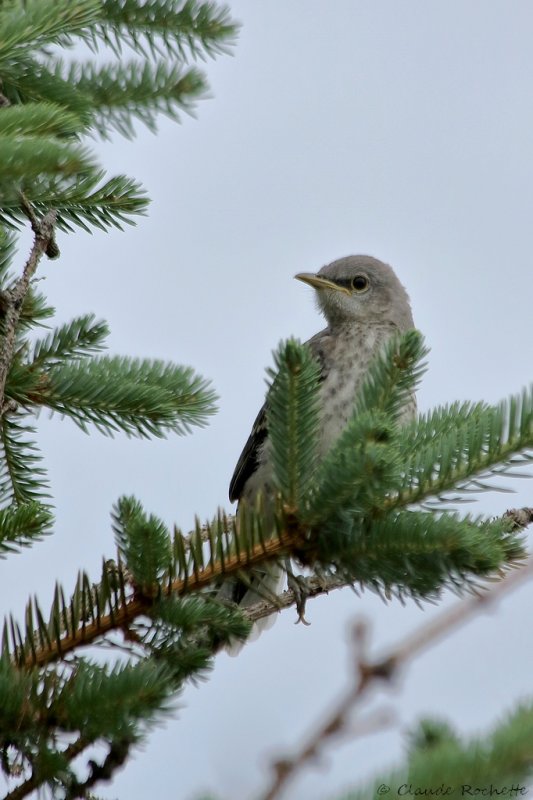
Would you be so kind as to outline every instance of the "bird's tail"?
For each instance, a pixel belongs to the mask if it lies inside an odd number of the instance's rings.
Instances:
[[[246,583],[236,578],[226,580],[220,588],[216,595],[216,599],[236,603],[241,609],[245,609],[258,603],[270,599],[281,591],[284,581],[284,571],[278,564],[267,564],[248,573]],[[230,642],[225,648],[229,655],[236,657],[246,643],[256,640],[262,632],[271,628],[277,618],[275,613],[254,622],[249,636],[245,642],[239,641]]]

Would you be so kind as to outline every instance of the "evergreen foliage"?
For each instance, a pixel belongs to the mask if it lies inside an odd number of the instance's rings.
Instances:
[[[97,166],[88,148],[79,141],[83,135],[96,134],[109,139],[113,130],[132,138],[135,120],[140,120],[154,131],[159,112],[178,120],[181,112],[190,112],[208,87],[202,72],[186,61],[225,52],[234,40],[236,28],[226,9],[210,3],[172,0],[84,0],[74,3],[63,0],[17,0],[0,6],[0,103],[4,119],[0,124],[0,223],[17,227],[27,218],[20,200],[21,191],[39,214],[52,206],[57,210],[59,226],[65,229],[119,226],[146,211],[147,199],[140,185],[124,176],[107,177]],[[81,62],[60,57],[61,50],[82,43],[111,53],[115,59],[106,63],[92,59]],[[121,55],[128,50],[135,58],[124,60]]]
[[[148,202],[144,189],[131,177],[105,175],[85,141],[91,136],[135,135],[134,123],[141,120],[154,132],[159,113],[178,121],[208,89],[204,73],[192,62],[227,51],[237,30],[226,9],[210,3],[173,0],[80,0],[7,0],[0,5],[0,336],[0,555],[5,556],[34,543],[53,528],[53,515],[45,469],[34,439],[33,417],[43,406],[72,420],[83,429],[145,437],[187,433],[213,413],[215,396],[208,383],[189,367],[105,354],[108,325],[88,313],[56,328],[47,326],[55,311],[31,281],[43,254],[57,258],[53,227],[66,231],[120,228],[145,212]],[[172,700],[186,679],[198,679],[210,665],[215,646],[248,633],[249,625],[240,614],[224,608],[207,596],[184,598],[156,592],[156,583],[168,575],[174,552],[183,553],[159,519],[145,514],[135,501],[122,500],[114,520],[128,532],[116,538],[123,563],[105,562],[97,585],[81,572],[69,602],[58,585],[50,613],[43,613],[35,597],[29,601],[23,625],[9,618],[4,625],[0,666],[0,724],[3,773],[19,785],[14,790],[20,798],[46,786],[52,796],[85,797],[98,782],[109,779],[158,718],[173,707]],[[106,619],[111,644],[132,649],[126,663],[103,665],[90,658],[66,659],[101,628]],[[17,229],[30,223],[36,241],[21,275],[16,263]],[[143,599],[144,615],[129,618],[128,644],[112,637],[125,606]],[[71,763],[86,754],[89,775],[82,781]],[[100,55],[76,61],[68,51],[82,52],[84,45]]]
[[[271,381],[267,419],[272,447],[272,457],[277,485],[285,502],[292,508],[298,509],[304,496],[317,459],[317,436],[320,422],[318,397],[319,367],[308,350],[303,348],[294,340],[289,340],[275,355],[275,369],[269,371]]]
[[[519,706],[494,728],[491,734],[462,741],[449,725],[439,720],[422,720],[411,734],[411,744],[406,765],[379,776],[367,786],[344,794],[335,800],[363,800],[389,793],[380,787],[389,787],[391,796],[439,796],[452,798],[490,796],[520,797],[526,795],[533,758],[533,707],[531,703],[524,703]]]
[[[292,339],[280,345],[270,372],[266,417],[278,496],[277,508],[266,516],[260,500],[254,509],[241,504],[236,519],[219,512],[203,527],[198,520],[189,537],[173,530],[132,496],[119,499],[112,514],[118,561],[104,561],[98,583],[80,570],[70,596],[57,584],[50,610],[45,612],[36,598],[29,598],[23,623],[8,615],[3,626],[0,665],[0,765],[19,798],[45,787],[50,797],[86,797],[98,783],[110,779],[155,722],[173,709],[173,699],[187,681],[203,678],[220,646],[248,637],[253,616],[216,599],[221,582],[236,576],[246,583],[252,571],[268,562],[298,561],[322,580],[361,585],[387,595],[435,600],[446,587],[462,592],[481,579],[502,573],[525,557],[520,531],[511,519],[491,520],[447,510],[434,501],[486,488],[486,478],[506,474],[529,459],[533,441],[533,390],[491,407],[482,403],[444,406],[404,426],[401,417],[420,380],[427,352],[419,332],[411,331],[390,343],[376,360],[356,398],[352,418],[325,457],[317,448],[320,423],[320,369],[308,349]],[[105,175],[85,141],[90,135],[133,137],[138,120],[154,131],[161,112],[176,120],[205,92],[206,80],[193,61],[227,51],[237,31],[225,8],[192,0],[5,0],[0,3],[0,556],[33,544],[53,529],[53,511],[45,469],[34,439],[34,417],[42,407],[68,418],[85,431],[146,437],[188,433],[214,413],[215,396],[208,382],[188,367],[104,353],[108,328],[90,312],[56,328],[48,326],[54,311],[32,281],[41,259],[60,255],[53,233],[121,227],[147,210],[145,190],[131,177]],[[501,741],[520,759],[523,731],[529,731],[531,711],[526,708],[482,746],[489,755]],[[28,224],[35,238],[24,267],[15,265],[18,230]],[[121,652],[121,662],[104,663],[82,648],[104,644]],[[91,55],[83,63],[70,58],[70,49],[84,45]],[[458,758],[464,746],[451,738],[443,745]],[[413,775],[423,770],[415,753],[411,758]]]

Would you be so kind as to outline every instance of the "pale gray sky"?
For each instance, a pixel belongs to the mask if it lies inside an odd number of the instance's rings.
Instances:
[[[158,138],[141,129],[137,141],[97,147],[108,170],[141,178],[153,200],[148,217],[126,233],[61,236],[62,260],[44,265],[45,287],[62,320],[89,310],[110,321],[112,352],[163,358],[189,364],[211,379],[220,395],[220,411],[208,428],[185,438],[152,443],[84,436],[70,422],[39,420],[40,436],[58,508],[57,535],[4,565],[3,588],[19,614],[30,589],[48,604],[56,577],[70,590],[80,566],[97,578],[101,557],[115,554],[108,517],[112,503],[123,493],[135,493],[149,510],[189,530],[195,513],[205,519],[227,503],[228,480],[264,394],[264,371],[279,340],[291,334],[305,339],[321,327],[310,290],[291,278],[349,253],[369,253],[392,264],[411,295],[415,319],[431,347],[430,368],[419,395],[422,409],[456,399],[496,400],[533,381],[531,332],[533,149],[533,8],[529,0],[451,0],[429,3],[424,0],[268,0],[233,0],[231,10],[244,25],[233,57],[207,64],[214,98],[199,105],[197,121],[185,117],[182,127],[163,120]],[[285,612],[273,628],[234,660],[221,653],[208,682],[183,694],[179,715],[157,732],[101,796],[143,800],[147,797],[191,800],[207,787],[230,800],[255,797],[266,784],[269,758],[294,748],[349,679],[346,627],[357,614],[372,620],[376,650],[392,645],[439,610],[383,603],[371,594],[359,600],[348,589],[309,604],[310,627],[294,626],[295,612]],[[383,734],[335,746],[319,769],[307,770],[287,793],[287,800],[326,799],[402,757],[405,729],[421,714],[443,715],[467,734],[496,722],[517,699],[531,694],[532,637],[530,615],[533,587],[529,585],[419,659],[386,702],[396,708],[400,724]],[[533,483],[515,481],[516,495],[485,494],[473,510],[496,515],[511,506],[533,504]]]

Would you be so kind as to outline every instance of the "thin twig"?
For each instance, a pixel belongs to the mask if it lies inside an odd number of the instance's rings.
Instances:
[[[299,600],[299,596],[297,592],[291,589],[287,589],[277,597],[276,603],[266,600],[262,600],[242,610],[244,616],[252,622],[255,622],[272,614],[297,604]],[[319,578],[315,576],[299,578],[301,588],[300,590],[305,596],[306,600],[326,594],[334,590],[352,585],[351,582],[334,575]]]
[[[21,207],[30,221],[34,235],[34,242],[30,254],[20,277],[8,291],[4,292],[5,309],[4,328],[4,334],[0,354],[0,416],[11,408],[11,403],[5,401],[5,389],[7,377],[11,366],[15,349],[17,327],[25,298],[29,289],[30,282],[37,268],[43,254],[48,252],[54,243],[54,228],[57,217],[57,212],[53,210],[48,211],[39,219],[23,194],[21,200]]]
[[[533,575],[533,557],[522,566],[517,568],[490,589],[474,595],[458,603],[418,629],[380,658],[369,662],[366,657],[368,632],[365,622],[358,621],[354,627],[354,642],[356,650],[356,666],[354,682],[342,696],[324,722],[320,724],[295,756],[276,761],[273,765],[274,777],[270,787],[263,796],[261,800],[277,800],[286,786],[309,761],[315,760],[329,740],[346,730],[349,717],[366,696],[370,687],[379,681],[390,682],[396,675],[400,667],[407,665],[414,657],[471,619],[471,617],[489,604],[495,603]],[[532,520],[526,514],[523,519]],[[513,517],[515,512],[506,512]]]

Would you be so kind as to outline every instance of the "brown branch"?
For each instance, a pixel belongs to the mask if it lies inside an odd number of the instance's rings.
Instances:
[[[276,560],[285,555],[303,551],[306,544],[306,530],[291,522],[289,526],[272,539],[257,545],[248,553],[240,553],[222,561],[215,562],[185,578],[179,578],[161,587],[157,586],[152,593],[138,590],[117,611],[101,616],[89,624],[84,624],[72,634],[68,634],[45,645],[37,647],[27,656],[19,661],[19,665],[28,668],[45,665],[61,659],[78,648],[94,644],[97,639],[114,630],[125,630],[140,616],[149,614],[151,609],[160,596],[181,596],[197,592],[208,587],[218,578],[228,578],[244,569],[249,569],[270,560]],[[289,589],[272,601],[263,600],[244,610],[244,614],[253,622],[301,602],[297,592]],[[318,577],[314,576],[300,580],[306,598],[315,597],[351,584],[336,576]],[[533,521],[533,507],[506,512],[513,519],[517,528],[523,528]]]
[[[101,765],[93,760],[89,760],[90,773],[88,778],[82,782],[75,781],[68,788],[65,795],[65,800],[74,800],[88,797],[89,790],[93,787],[100,781],[110,781],[115,771],[123,765],[129,754],[133,741],[125,737],[122,741],[111,741],[108,752]]]
[[[3,797],[2,800],[22,800],[22,798],[26,797],[33,791],[39,787],[44,782],[40,779],[38,779],[33,774],[29,779],[25,781]]]
[[[366,623],[359,621],[354,626],[354,643],[356,651],[356,669],[354,682],[342,696],[324,722],[320,724],[295,756],[278,760],[273,764],[274,776],[273,781],[261,800],[277,800],[286,786],[307,763],[316,759],[326,744],[336,736],[345,732],[350,715],[366,696],[370,687],[379,681],[389,682],[396,676],[399,669],[421,652],[464,624],[484,607],[499,600],[533,575],[533,557],[522,566],[518,567],[490,589],[474,595],[458,603],[418,629],[381,658],[371,661],[366,656],[368,633]],[[532,521],[533,509],[519,509],[507,513],[517,521],[517,526],[522,527]]]
[[[137,617],[148,614],[161,595],[166,596],[176,595],[181,596],[199,591],[211,585],[216,578],[229,577],[244,568],[248,569],[267,561],[276,559],[303,546],[303,533],[297,526],[288,531],[281,532],[276,538],[257,545],[248,553],[240,553],[221,561],[215,562],[185,578],[179,578],[163,587],[156,587],[153,593],[138,591],[116,611],[99,617],[88,625],[84,624],[74,633],[52,641],[49,645],[35,649],[19,664],[27,668],[45,665],[63,658],[69,653],[82,646],[93,644],[95,640],[114,630],[126,629]]]
[[[21,205],[24,212],[30,221],[34,235],[34,242],[21,276],[14,284],[11,289],[3,293],[3,300],[5,304],[4,333],[0,354],[0,416],[7,411],[13,410],[10,401],[5,402],[5,388],[7,377],[13,358],[15,347],[17,329],[24,301],[32,278],[44,253],[49,253],[55,244],[54,239],[54,226],[56,222],[57,212],[52,210],[44,214],[42,218],[38,218],[24,195],[21,195]]]

